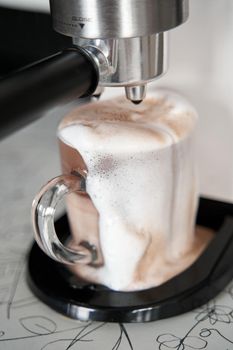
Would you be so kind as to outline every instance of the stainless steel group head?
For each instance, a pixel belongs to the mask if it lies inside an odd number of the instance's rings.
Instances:
[[[104,87],[107,86],[121,86],[125,87],[127,98],[136,103],[140,102],[145,96],[147,83],[159,77],[165,73],[167,68],[167,57],[166,32],[171,29],[183,23],[188,17],[188,0],[65,0],[50,0],[51,13],[53,18],[53,25],[55,30],[62,34],[73,37],[73,43],[86,49],[93,57],[99,68],[100,78],[99,85]]]

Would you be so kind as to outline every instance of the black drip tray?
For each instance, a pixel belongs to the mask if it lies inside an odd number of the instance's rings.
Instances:
[[[196,224],[213,229],[217,234],[196,262],[183,272],[160,286],[137,292],[119,292],[113,291],[103,286],[73,282],[72,275],[67,272],[63,265],[54,261],[44,254],[35,243],[30,252],[28,262],[28,282],[33,292],[45,303],[57,311],[74,319],[113,322],[148,322],[177,315],[193,309],[205,303],[219,293],[233,278],[233,204],[201,198]],[[62,238],[63,232],[69,231],[68,218],[64,216],[56,222],[56,229]]]

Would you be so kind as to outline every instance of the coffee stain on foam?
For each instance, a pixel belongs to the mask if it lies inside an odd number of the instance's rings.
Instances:
[[[143,290],[145,283],[148,289],[149,281],[145,279],[145,276],[150,275],[152,280],[151,282],[151,286],[155,286],[158,282],[154,279],[153,271],[156,271],[156,275],[158,274],[159,266],[159,262],[157,257],[159,252],[164,252],[164,239],[161,234],[162,233],[156,232],[146,234],[150,237],[147,246],[141,259],[136,267],[132,284],[128,287],[134,289],[133,287],[136,283],[138,289],[139,285]],[[158,276],[156,276],[157,280]]]
[[[194,238],[192,246],[180,256],[175,258],[169,255],[167,248],[167,244],[162,235],[158,232],[153,238],[149,244],[135,270],[134,277],[132,283],[128,286],[127,291],[134,290],[136,285],[136,289],[142,289],[160,285],[166,282],[184,271],[194,263],[211,241],[216,233],[212,230],[201,226],[197,226],[194,231]],[[149,276],[149,278],[145,278],[145,276]]]
[[[105,101],[100,101],[93,103],[80,106],[76,108],[72,111],[64,118],[59,127],[59,130],[66,126],[77,122],[77,115],[79,121],[83,122],[86,121],[103,121],[142,122],[142,123],[155,122],[161,118],[163,119],[167,117],[170,118],[176,113],[176,120],[181,117],[182,113],[186,113],[188,108],[193,116],[194,111],[191,106],[183,99],[179,96],[173,93],[171,94],[157,91],[153,94],[148,94],[145,100],[139,105],[135,106],[125,98],[121,97]],[[179,102],[179,108],[177,108],[177,99]]]

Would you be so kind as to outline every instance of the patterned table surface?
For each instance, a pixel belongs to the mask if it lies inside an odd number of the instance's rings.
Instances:
[[[9,350],[19,349],[52,350],[68,349],[109,350],[133,350],[171,349],[188,350],[192,349],[227,350],[233,349],[233,283],[227,286],[221,294],[207,305],[181,316],[145,324],[135,324],[83,323],[69,319],[56,313],[38,300],[30,291],[25,280],[26,255],[33,239],[30,218],[30,208],[32,199],[36,191],[50,178],[59,174],[59,163],[57,152],[56,140],[54,135],[59,116],[54,117],[54,110],[52,118],[45,118],[19,133],[5,140],[0,143],[0,181],[1,185],[0,236],[0,349]]]

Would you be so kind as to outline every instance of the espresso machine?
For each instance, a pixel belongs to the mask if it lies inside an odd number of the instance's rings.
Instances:
[[[0,80],[0,106],[2,126],[0,132],[0,136],[4,137],[41,116],[45,110],[59,103],[89,96],[101,96],[105,87],[124,87],[126,96],[133,103],[138,104],[145,98],[147,85],[164,74],[167,69],[167,35],[170,30],[184,23],[188,18],[188,0],[50,0],[51,15],[54,29],[59,33],[72,38],[72,47],[20,70]],[[203,304],[223,289],[233,276],[231,260],[233,245],[233,234],[232,205],[201,199],[197,223],[214,229],[219,232],[208,248],[190,268],[161,286],[138,292],[116,292],[101,286],[86,284],[78,286],[73,283],[72,275],[62,270],[59,264],[51,260],[35,245],[30,252],[28,266],[28,279],[30,287],[39,298],[56,310],[71,317],[82,320],[110,321],[115,322],[145,322],[176,315]],[[66,216],[57,221],[56,229],[62,233],[68,226]]]
[[[167,64],[167,45],[166,40],[167,32],[186,21],[188,17],[188,1],[167,0],[163,1],[148,0],[136,1],[131,0],[127,1],[73,1],[51,0],[50,4],[54,30],[73,39],[73,47],[34,64],[1,81],[0,105],[3,112],[1,133],[6,134],[35,119],[45,110],[58,102],[75,99],[83,96],[100,95],[104,87],[125,87],[126,97],[137,105],[145,97],[147,84],[160,77],[166,72]],[[13,107],[11,101],[15,101]]]

